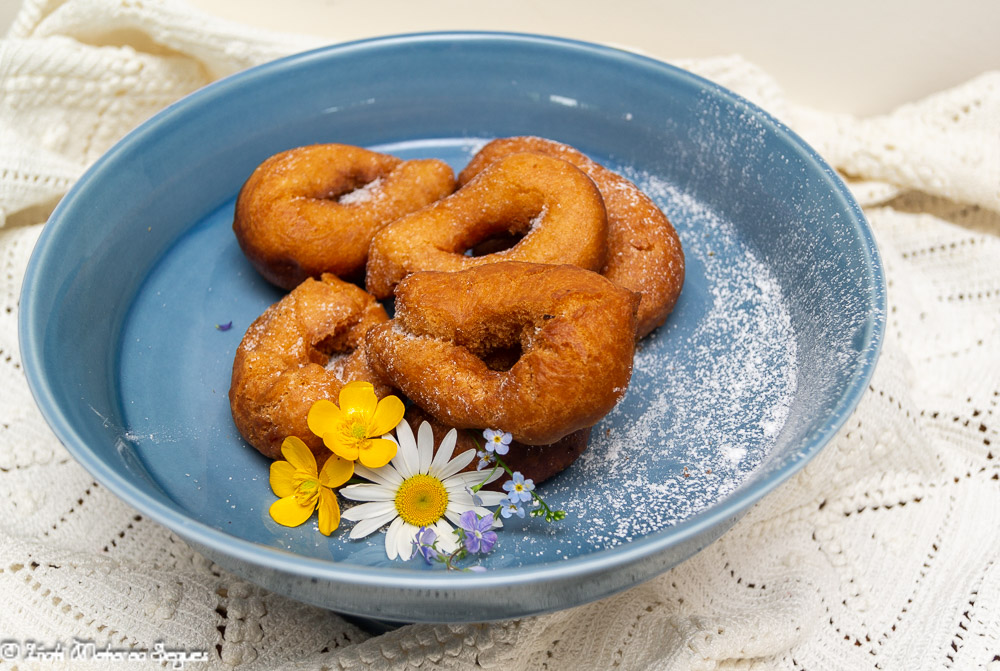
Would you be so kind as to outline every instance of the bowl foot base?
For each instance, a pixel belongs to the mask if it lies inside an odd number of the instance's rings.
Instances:
[[[337,613],[341,618],[368,633],[374,635],[380,635],[395,630],[410,623],[375,619],[375,618]]]

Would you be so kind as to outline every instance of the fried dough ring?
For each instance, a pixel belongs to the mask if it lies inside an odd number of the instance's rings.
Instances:
[[[454,271],[500,261],[518,261],[574,265],[598,271],[606,262],[607,220],[601,195],[591,180],[568,162],[537,154],[521,154],[503,157],[458,191],[422,210],[397,220],[377,233],[372,242],[366,274],[366,288],[378,298],[388,298],[397,283],[410,273],[422,270]],[[484,241],[503,234],[524,236],[510,248],[482,256],[468,256],[464,253]]]
[[[515,440],[530,445],[550,444],[579,429],[594,425],[624,396],[630,378],[635,345],[635,314],[640,297],[593,272],[573,266],[500,262],[456,272],[419,272],[408,277],[396,287],[396,311],[393,321],[373,327],[365,338],[371,367],[439,422],[459,428],[495,428],[510,432]],[[512,365],[488,365],[504,350],[519,353]]]
[[[285,289],[292,289],[305,279],[329,272],[344,278],[361,277],[372,237],[379,228],[452,192],[454,188],[454,173],[448,165],[436,159],[404,161],[396,157],[342,144],[322,144],[296,148],[269,157],[253,172],[240,191],[236,203],[233,229],[241,248],[254,267],[269,281]]]
[[[312,434],[307,425],[307,413],[314,402],[323,398],[336,399],[346,382],[361,380],[373,383],[379,397],[390,391],[369,368],[364,346],[364,335],[371,326],[389,321],[382,306],[363,290],[330,274],[323,274],[319,280],[309,278],[268,309],[250,325],[236,352],[229,395],[232,414],[237,429],[250,444],[268,458],[281,458],[280,446],[286,437],[293,435],[302,439],[318,458],[324,460],[330,453],[320,438]]]
[[[684,255],[675,229],[656,204],[630,181],[595,162],[570,146],[539,137],[521,136],[494,140],[483,147],[458,176],[459,186],[468,183],[492,163],[513,153],[534,152],[563,159],[575,165],[592,179],[602,194],[607,212],[609,231],[607,260],[600,273],[619,284],[642,295],[638,315],[637,340],[664,323],[679,297],[684,279]]]

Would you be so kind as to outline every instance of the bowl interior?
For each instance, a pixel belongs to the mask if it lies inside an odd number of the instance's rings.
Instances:
[[[639,56],[586,44],[526,36],[449,34],[396,37],[344,45],[279,61],[209,86],[141,126],[94,166],[57,208],[32,256],[22,300],[21,338],[28,380],[47,419],[75,457],[125,500],[210,551],[251,564],[347,584],[370,575],[385,588],[407,589],[431,577],[418,563],[388,562],[377,537],[349,542],[345,526],[327,540],[310,524],[291,530],[272,523],[266,461],[241,440],[230,419],[227,395],[233,354],[248,324],[282,294],[258,277],[240,253],[230,230],[234,196],[254,167],[270,154],[305,143],[338,142],[366,146],[402,157],[442,157],[458,171],[481,144],[492,137],[531,134],[566,142],[634,180],[663,208],[681,235],[688,265],[684,293],[667,324],[641,343],[628,396],[595,430],[590,449],[576,465],[543,487],[546,499],[571,513],[556,527],[533,519],[508,524],[495,551],[484,562],[500,583],[454,583],[480,600],[508,598],[496,587],[570,573],[586,578],[681,543],[708,537],[804,464],[844,421],[865,386],[879,349],[884,297],[878,257],[862,215],[836,176],[790,131],[743,100],[694,76]],[[603,594],[580,588],[546,607],[569,606]],[[600,586],[605,593],[651,576],[638,572]]]

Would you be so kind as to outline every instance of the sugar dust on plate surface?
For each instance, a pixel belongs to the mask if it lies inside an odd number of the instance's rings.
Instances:
[[[665,364],[659,349],[639,343],[629,395],[640,400],[640,412],[626,416],[616,408],[606,419],[607,430],[595,430],[590,447],[578,463],[588,487],[565,491],[567,509],[588,521],[587,541],[595,548],[613,546],[678,523],[723,499],[755,472],[773,446],[786,420],[797,383],[795,335],[782,290],[767,266],[756,258],[730,223],[673,186],[646,174],[625,174],[661,205],[676,224],[688,259],[704,267],[709,305],[679,347],[693,354],[682,362]],[[595,504],[605,512],[595,517]]]

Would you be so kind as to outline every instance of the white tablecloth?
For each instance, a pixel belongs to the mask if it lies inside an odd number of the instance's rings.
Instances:
[[[34,241],[52,207],[83,170],[123,134],[163,106],[216,78],[317,44],[315,39],[270,34],[215,20],[168,0],[28,0],[0,48],[0,590],[0,655],[30,667],[39,647],[87,640],[108,648],[152,652],[157,644],[205,652],[213,665],[259,670],[279,667],[394,668],[423,664],[425,668],[620,668],[965,669],[1000,666],[1000,235],[1000,73],[986,73],[963,85],[874,118],[861,119],[793,105],[770,76],[738,56],[676,63],[732,88],[775,114],[804,136],[847,179],[871,221],[887,269],[889,308],[884,352],[860,406],[830,445],[799,474],[755,507],[720,540],[676,569],[613,598],[555,614],[496,624],[453,626],[412,625],[378,636],[361,631],[334,614],[288,600],[223,572],[165,529],[120,502],[72,460],[48,429],[30,397],[19,360],[16,325],[22,275]],[[96,668],[144,667],[149,661],[97,663]]]

